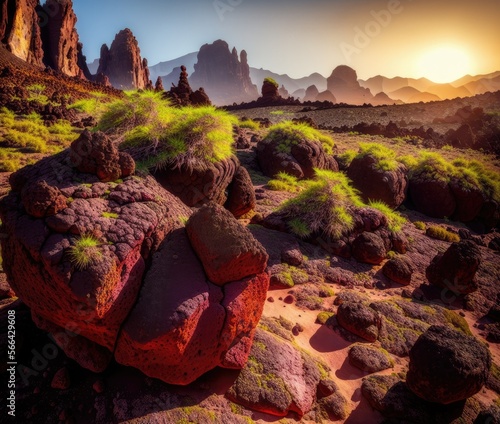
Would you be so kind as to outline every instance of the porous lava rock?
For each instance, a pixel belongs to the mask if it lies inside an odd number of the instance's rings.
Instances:
[[[236,281],[249,276],[262,273],[266,269],[268,256],[264,248],[253,236],[248,229],[238,222],[230,212],[214,202],[204,206],[194,213],[186,224],[186,228],[192,245],[201,261],[210,281],[221,286],[230,281]]]
[[[382,269],[383,274],[388,278],[393,281],[399,284],[404,285],[409,285],[414,271],[414,265],[410,259],[402,255],[398,255],[385,263]]]
[[[337,320],[340,326],[352,333],[370,342],[376,341],[379,333],[380,319],[377,313],[367,305],[359,302],[352,302],[348,301],[342,303],[339,307],[337,313]]]
[[[426,276],[429,282],[437,286],[451,291],[456,294],[466,294],[474,292],[478,289],[478,285],[474,278],[481,262],[481,252],[476,244],[470,240],[463,240],[458,243],[453,243],[446,251],[435,256],[426,270]]]
[[[228,187],[228,197],[224,206],[237,218],[238,218],[246,214],[255,208],[256,204],[256,196],[251,178],[245,167],[240,166],[237,170],[231,182]]]
[[[488,348],[473,337],[444,326],[431,326],[416,342],[410,351],[410,361],[406,381],[409,388],[418,396],[428,401],[443,404],[449,404],[467,399],[480,391],[488,379],[491,362],[491,356]]]
[[[400,206],[404,201],[406,196],[408,179],[406,178],[407,170],[405,166],[401,164],[394,170],[384,170],[377,167],[378,161],[371,155],[364,155],[353,159],[347,171],[347,175],[352,181],[354,186],[359,190],[364,201],[374,200],[378,200],[383,202],[394,209]]]
[[[356,237],[352,244],[352,255],[358,262],[379,265],[385,258],[387,253],[384,241],[378,234],[366,231]]]

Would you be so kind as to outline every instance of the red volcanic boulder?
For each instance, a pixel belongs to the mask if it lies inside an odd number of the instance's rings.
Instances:
[[[232,181],[228,187],[228,198],[224,206],[237,218],[239,218],[255,208],[256,204],[256,197],[252,181],[248,172],[242,165],[237,170]]]
[[[387,252],[383,239],[377,234],[369,232],[363,232],[352,242],[352,256],[359,262],[377,265],[381,263],[386,258]]]
[[[207,163],[202,169],[194,169],[183,164],[178,167],[157,169],[153,171],[153,175],[159,183],[172,193],[181,199],[187,206],[194,207],[199,207],[207,203],[212,201],[222,205],[227,201],[226,191],[240,165],[236,157],[232,156],[229,159],[214,163]]]
[[[293,128],[291,134],[285,130],[279,129],[270,132],[257,146],[257,156],[258,162],[264,174],[272,178],[282,171],[298,178],[314,178],[314,168],[338,171],[338,165],[333,156],[326,153],[325,149],[320,141],[315,139],[310,139]]]
[[[476,273],[479,267],[481,260],[481,252],[475,243],[470,240],[464,240],[457,243],[453,243],[446,252],[438,254],[432,261],[426,270],[426,276],[430,283],[442,288],[450,290],[454,293],[459,294],[467,294],[477,290],[478,286],[474,279]]]
[[[267,266],[268,255],[263,247],[253,236],[248,229],[239,223],[230,212],[215,203],[211,203],[201,208],[193,214],[187,223],[186,228],[192,245],[202,263],[209,280],[218,285],[223,285],[228,282],[235,281],[264,272]]]
[[[388,171],[382,170],[377,167],[378,161],[371,155],[364,155],[366,156],[357,157],[352,161],[347,171],[347,175],[352,181],[354,186],[359,190],[364,201],[373,200],[378,200],[383,202],[394,209],[400,206],[405,201],[407,186],[406,167],[401,164],[395,169]]]
[[[100,149],[101,145],[94,141],[103,139],[101,135],[84,133],[80,139],[80,147],[87,146],[88,150],[81,149],[78,156],[68,150],[22,169],[11,176],[12,191],[0,203],[0,213],[6,237],[2,239],[3,268],[14,291],[33,312],[47,321],[63,328],[71,321],[74,325],[72,331],[112,351],[122,323],[134,304],[139,291],[146,262],[167,234],[180,224],[178,217],[190,215],[190,211],[172,195],[161,188],[153,178],[126,178],[120,183],[102,182],[92,171],[101,175],[113,159],[118,164],[118,157],[108,142],[105,149]],[[27,204],[30,187],[40,188],[57,194],[57,199],[64,195],[67,206],[63,209],[49,207],[51,214],[44,218],[37,218],[28,214],[23,204]],[[80,165],[86,172],[82,173],[74,166],[76,157],[81,159]],[[115,175],[122,175],[119,166]],[[86,150],[88,157],[82,155]]]
[[[431,326],[426,332],[419,337],[409,353],[410,361],[406,381],[407,386],[418,396],[428,401],[443,404],[449,404],[467,399],[480,391],[488,379],[491,362],[491,355],[487,347],[472,336],[467,335],[445,326]]]
[[[410,285],[414,269],[413,265],[410,259],[406,257],[402,256],[397,256],[387,261],[382,270],[383,274],[391,280],[397,283],[404,285]]]
[[[119,363],[136,367],[148,375],[172,384],[189,384],[204,373],[217,366],[242,369],[248,358],[255,329],[262,313],[270,278],[263,274],[244,280],[227,284],[223,290],[207,281],[202,266],[191,247],[185,230],[180,229],[173,232],[155,256],[151,268],[146,275],[139,300],[123,327],[114,355]]]
[[[26,185],[23,190],[21,196],[23,206],[28,214],[36,218],[43,218],[49,216],[54,215],[63,210],[67,207],[67,199],[57,187],[50,186],[44,181],[39,181],[32,185]]]
[[[416,209],[428,216],[438,218],[451,217],[456,209],[456,200],[447,182],[436,180],[419,180],[411,179],[409,186],[409,195]]]
[[[85,130],[78,139],[71,144],[70,155],[71,164],[79,171],[83,173],[95,174],[103,182],[108,182],[115,181],[123,177],[130,176],[135,170],[135,161],[126,153],[120,153],[116,145],[104,134],[100,132],[95,133]]]

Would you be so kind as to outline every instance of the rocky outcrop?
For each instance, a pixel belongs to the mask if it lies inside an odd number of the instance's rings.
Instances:
[[[255,192],[251,178],[246,168],[241,165],[237,170],[232,181],[228,187],[228,198],[224,206],[237,218],[239,218],[254,209],[256,205],[256,197]]]
[[[310,85],[306,90],[305,96],[303,99],[304,102],[309,101],[313,102],[316,101],[319,94],[319,91],[315,85]]]
[[[0,0],[0,42],[6,45],[9,51],[19,58],[37,66],[43,66],[43,52],[40,28],[38,23],[39,19],[37,12],[37,7],[39,7],[39,0]]]
[[[140,51],[138,43],[131,30],[127,28],[117,33],[109,49],[105,43],[101,48],[99,66],[97,74],[102,73],[108,77],[113,87],[121,89],[138,89],[153,88],[149,76],[149,72],[146,60],[141,58]]]
[[[341,65],[334,69],[331,75],[327,80],[327,89],[334,95],[337,102],[358,105],[373,102],[373,96],[369,89],[361,87],[358,81],[357,75],[355,70],[345,65]]]
[[[230,212],[215,203],[200,210],[189,219],[186,230],[182,224],[193,212],[150,177],[131,176],[136,164],[128,154],[118,152],[116,145],[103,134],[86,132],[65,151],[12,174],[10,182],[13,191],[0,202],[0,216],[6,236],[2,238],[3,268],[13,289],[30,309],[36,325],[52,334],[53,339],[64,352],[82,366],[96,372],[104,371],[114,355],[118,362],[137,367],[146,374],[172,384],[189,384],[205,372],[217,366],[240,370],[247,361],[257,324],[261,316],[269,285],[269,275],[265,272],[268,256],[264,249]]]
[[[359,190],[364,201],[375,200],[382,201],[390,207],[395,209],[401,205],[406,198],[408,180],[406,167],[400,163],[395,169],[388,170],[380,169],[377,159],[370,155],[362,155],[353,159],[347,171],[347,175],[351,180],[355,188]]]
[[[166,96],[179,106],[187,106],[191,105],[198,106],[204,106],[211,105],[211,102],[203,88],[200,88],[194,92],[191,88],[188,79],[187,71],[185,66],[181,66],[181,71],[178,84],[177,86],[172,86]],[[162,83],[160,87],[164,87]],[[160,77],[157,78],[161,81]]]
[[[431,326],[416,342],[410,351],[410,359],[406,382],[409,388],[418,396],[425,400],[442,404],[449,404],[467,399],[480,391],[488,379],[491,362],[491,356],[488,348],[473,337],[443,326]]]
[[[470,240],[462,240],[461,242],[452,244],[446,252],[438,254],[432,261],[426,270],[426,276],[430,283],[442,288],[449,290],[456,294],[466,294],[474,292],[478,289],[478,285],[474,278],[481,261],[481,252],[475,243]]]
[[[337,101],[335,97],[330,91],[326,90],[317,95],[316,100],[316,101],[323,102],[327,102],[336,103]]]
[[[76,16],[73,10],[72,0],[47,0],[44,5],[44,9],[48,16],[46,24],[42,26],[42,36],[44,48],[44,62],[46,66],[70,76],[83,76],[83,72],[78,65],[78,53],[79,49],[78,45],[79,41],[77,32],[75,27],[77,20]]]
[[[420,180],[415,178],[411,178],[409,184],[409,195],[417,210],[431,217],[441,218],[446,217],[451,217],[456,209],[456,201],[449,185],[446,181],[436,180]]]
[[[227,43],[222,40],[218,40],[211,44],[206,44],[202,46],[198,54],[198,61],[195,65],[195,71],[191,76],[190,81],[193,86],[202,86],[212,101],[218,105],[246,102],[254,100],[258,97],[257,87],[251,82],[246,52],[242,50],[239,59],[236,49],[230,51]]]

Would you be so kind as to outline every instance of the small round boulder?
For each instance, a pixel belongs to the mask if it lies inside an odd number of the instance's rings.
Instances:
[[[449,404],[467,399],[480,391],[488,379],[491,362],[491,356],[488,348],[473,337],[462,333],[445,326],[431,326],[426,332],[419,337],[409,353],[410,360],[406,383],[409,388],[418,396],[426,401],[444,404]]]
[[[387,253],[383,239],[377,234],[368,232],[364,232],[356,238],[352,244],[352,255],[358,262],[379,265],[385,258]]]

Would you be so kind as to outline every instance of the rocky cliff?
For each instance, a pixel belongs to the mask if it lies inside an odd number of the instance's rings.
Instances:
[[[97,73],[101,73],[107,76],[114,87],[121,89],[142,89],[152,87],[147,64],[147,60],[141,58],[140,51],[138,43],[131,30],[127,28],[118,33],[112,43],[109,49],[105,43],[101,48],[99,67]]]
[[[214,103],[219,105],[246,102],[257,99],[258,95],[257,87],[252,82],[250,75],[250,70],[247,61],[247,54],[243,49],[238,59],[238,53],[234,47],[231,52],[227,43],[222,40],[218,40],[211,44],[206,44],[202,46],[198,54],[198,61],[194,68],[195,70],[190,79],[191,85],[195,87],[203,86],[210,98]]]
[[[7,46],[8,50],[18,57],[32,64],[42,66],[43,52],[40,31],[40,27],[38,23],[37,7],[39,7],[39,0],[0,0],[0,41]]]
[[[359,105],[366,103],[372,103],[374,98],[369,89],[361,87],[358,81],[356,71],[348,66],[342,65],[334,69],[331,75],[327,80],[327,88],[336,98],[337,102]]]
[[[47,0],[43,7],[48,17],[45,25],[42,26],[42,37],[45,55],[44,56],[44,64],[69,76],[83,76],[83,72],[78,65],[79,38],[75,27],[77,18],[73,10],[72,0]]]

